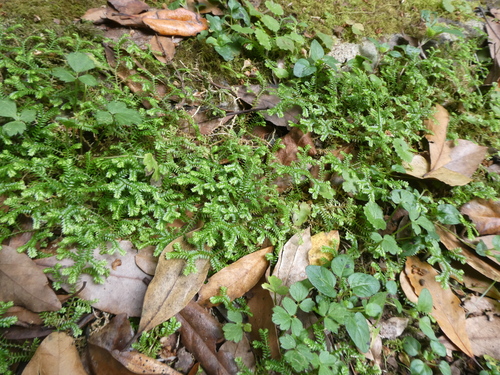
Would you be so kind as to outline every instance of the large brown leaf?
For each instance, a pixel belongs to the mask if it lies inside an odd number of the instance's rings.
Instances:
[[[26,254],[17,252],[15,248],[8,246],[2,246],[0,252],[0,301],[13,301],[15,305],[23,306],[35,312],[48,311],[58,311],[62,306],[56,295],[48,284],[47,277]]]
[[[481,235],[487,235],[500,234],[500,201],[487,200],[483,199],[474,199],[461,207],[460,211],[463,215],[467,215],[474,224],[475,224],[476,228]]]
[[[467,334],[470,339],[475,355],[479,356],[488,355],[500,361],[500,318],[494,315],[490,316],[482,315],[484,316],[471,317],[466,320],[466,324]]]
[[[220,287],[227,287],[227,294],[231,300],[241,297],[248,291],[255,286],[266,270],[269,262],[266,260],[265,255],[273,250],[272,246],[263,249],[247,255],[241,258],[237,261],[213,275],[203,287],[201,288],[197,302],[201,305],[207,307],[213,306],[209,299],[220,292]]]
[[[210,266],[209,259],[197,259],[196,264],[197,272],[186,276],[183,273],[185,265],[185,261],[181,259],[165,259],[165,253],[173,251],[175,245],[179,244],[184,251],[194,251],[195,247],[187,243],[183,237],[179,237],[167,246],[160,255],[159,260],[153,280],[149,285],[145,296],[141,319],[139,325],[137,336],[144,331],[149,330],[169,319],[183,309],[200,289],[207,276],[208,271]]]
[[[293,127],[281,140],[281,144],[285,146],[284,148],[281,148],[277,151],[276,156],[277,159],[281,164],[289,166],[292,162],[298,159],[299,148],[305,148],[306,146],[310,146],[308,153],[309,156],[314,156],[317,152],[313,141],[310,133],[305,134],[298,128]]]
[[[488,36],[490,55],[493,60],[493,65],[488,76],[485,81],[485,84],[490,85],[500,79],[500,25],[497,21],[500,19],[499,14],[499,9],[490,9],[490,11],[496,18],[487,17],[485,18],[486,22],[486,29]]]
[[[62,332],[54,332],[44,339],[35,354],[22,373],[22,375],[88,375],[84,369],[74,342],[73,338]]]
[[[289,287],[296,282],[301,281],[307,278],[305,269],[309,264],[308,253],[312,246],[311,241],[310,228],[294,235],[284,246],[279,255],[278,261],[273,271],[272,275],[277,277],[283,281],[283,285]],[[274,296],[274,297],[278,305],[284,297],[281,295]]]
[[[436,111],[433,117],[424,121],[425,127],[433,133],[425,136],[429,143],[429,150],[431,162],[430,165],[430,169],[433,170],[439,169],[451,161],[450,151],[446,144],[446,137],[449,120],[449,114],[445,108],[438,104],[436,106]]]
[[[181,337],[181,341],[188,351],[192,353],[199,362],[208,375],[229,375],[236,374],[238,370],[232,354],[221,350],[217,351],[217,344],[224,342],[224,337],[221,325],[210,313],[195,302],[191,301],[181,312],[176,315],[176,318],[182,325],[180,329]]]
[[[130,317],[136,317],[141,315],[142,306],[147,287],[147,282],[152,278],[136,266],[135,259],[137,252],[130,241],[120,241],[119,246],[125,253],[123,256],[117,253],[113,254],[101,254],[100,249],[94,249],[94,258],[97,260],[104,260],[111,267],[109,276],[106,280],[104,284],[96,284],[90,275],[86,274],[81,275],[76,285],[77,290],[83,288],[79,295],[82,299],[92,300],[97,299],[98,301],[91,306],[113,314],[127,313]],[[58,263],[64,268],[74,264],[74,260],[66,259],[60,261],[55,257],[39,259],[35,262],[40,266],[47,267],[51,267]],[[67,285],[63,285],[63,289],[69,292],[75,286]]]
[[[405,272],[415,293],[419,296],[424,288],[428,289],[432,296],[433,304],[431,315],[435,318],[441,329],[452,342],[466,354],[472,358],[474,354],[466,331],[465,312],[460,305],[460,301],[450,289],[443,289],[439,283],[435,279],[438,273],[433,267],[413,256],[414,257],[408,257],[405,266]]]

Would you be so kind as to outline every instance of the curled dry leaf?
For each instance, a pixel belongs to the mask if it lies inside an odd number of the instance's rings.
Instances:
[[[119,246],[125,253],[123,256],[117,253],[113,254],[102,254],[99,248],[94,250],[94,258],[97,260],[104,260],[110,267],[110,274],[104,284],[97,284],[93,282],[92,276],[86,274],[82,274],[75,286],[64,284],[63,289],[70,292],[74,286],[77,290],[82,289],[78,296],[84,299],[91,300],[98,299],[92,306],[106,312],[115,314],[126,313],[130,316],[135,317],[140,316],[144,297],[147,288],[147,284],[151,277],[138,268],[135,262],[135,258],[137,251],[130,241],[120,241]],[[36,260],[37,264],[44,267],[52,267],[56,264],[60,264],[65,268],[73,264],[74,260],[66,259],[59,261],[55,256]]]
[[[236,374],[238,369],[231,353],[221,350],[217,350],[217,344],[224,342],[224,336],[221,325],[210,313],[195,302],[191,301],[176,317],[181,324],[180,332],[181,336],[181,341],[188,351],[192,353],[199,362],[208,375],[225,375]]]
[[[487,200],[483,199],[474,199],[461,207],[460,211],[463,215],[467,215],[474,224],[475,224],[476,228],[481,235],[487,235],[500,234],[500,201]]]
[[[183,273],[185,265],[185,261],[181,259],[165,259],[165,253],[170,252],[174,250],[174,245],[179,244],[184,251],[190,251],[195,250],[195,247],[187,243],[183,237],[179,237],[167,246],[160,255],[154,278],[149,285],[144,300],[142,314],[137,335],[138,336],[143,332],[151,329],[169,319],[183,309],[200,289],[206,278],[210,265],[209,259],[201,259],[199,258],[195,261],[197,272],[186,276]]]
[[[88,375],[84,369],[74,342],[73,338],[62,332],[55,332],[46,337],[36,351],[35,354],[22,373],[24,375],[35,375],[46,374],[61,375],[65,374],[80,375]]]
[[[201,288],[197,302],[201,305],[207,307],[215,306],[208,299],[220,293],[220,287],[227,287],[227,294],[231,300],[241,297],[252,288],[253,288],[265,272],[269,264],[264,255],[273,251],[273,247],[268,247],[247,255],[241,258],[237,261],[213,275],[203,287]]]
[[[460,305],[460,301],[450,289],[443,289],[435,278],[438,274],[436,270],[426,262],[422,262],[418,258],[414,257],[408,257],[405,266],[405,273],[409,280],[415,294],[419,295],[424,288],[428,289],[432,296],[433,304],[431,315],[435,318],[441,329],[452,342],[470,357],[474,356],[472,348],[466,332],[465,317],[465,312]]]
[[[310,228],[308,228],[300,233],[298,233],[291,237],[289,241],[285,244],[279,255],[278,261],[273,271],[272,275],[277,277],[282,280],[284,286],[288,286],[289,287],[296,282],[306,279],[307,277],[305,269],[309,264],[308,253],[312,246],[311,241]],[[278,305],[284,297],[281,295],[276,295],[275,298]]]
[[[0,250],[0,301],[13,301],[15,305],[22,306],[34,312],[49,311],[58,311],[62,306],[55,293],[48,284],[47,276],[43,272],[26,254],[17,252],[15,248],[8,246],[2,246]]]
[[[324,232],[318,233],[311,237],[311,248],[308,253],[308,259],[310,265],[323,265],[327,262],[333,259],[334,254],[330,252],[322,252],[323,246],[332,247],[337,253],[340,243],[340,236],[338,230],[334,230],[327,233]]]

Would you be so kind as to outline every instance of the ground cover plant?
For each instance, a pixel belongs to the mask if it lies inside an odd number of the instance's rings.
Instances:
[[[90,25],[23,31],[23,20],[2,19],[5,30],[0,36],[0,278],[2,285],[0,311],[0,373],[55,371],[75,373],[195,373],[199,367],[207,373],[361,373],[498,373],[498,258],[500,247],[498,104],[496,57],[484,57],[485,33],[466,39],[460,29],[438,21],[438,12],[456,20],[475,16],[466,1],[446,1],[417,11],[419,40],[392,45],[373,38],[374,59],[361,56],[341,63],[328,54],[336,39],[331,34],[316,30],[278,3],[269,0],[259,6],[233,0],[210,3],[173,2],[169,8],[185,7],[208,19],[208,28],[176,48],[198,48],[211,54],[196,60],[184,51],[166,65],[148,45],[139,47],[128,34],[112,38],[89,32]],[[138,16],[127,12],[141,2],[110,2],[109,18],[119,11],[125,20]],[[356,23],[342,23],[358,38],[362,30]],[[457,37],[453,42],[439,40],[443,35]],[[477,328],[487,326],[492,335],[487,336]]]

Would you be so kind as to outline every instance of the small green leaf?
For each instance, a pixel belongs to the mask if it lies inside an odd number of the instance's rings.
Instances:
[[[304,329],[302,322],[296,317],[293,317],[291,323],[291,330],[292,334],[296,336],[300,336],[300,335]]]
[[[263,283],[262,286],[264,289],[269,290],[280,295],[284,295],[288,294],[289,287],[282,285],[282,280],[275,276],[270,275],[268,279],[269,284],[267,283]]]
[[[492,243],[495,250],[500,251],[500,235],[495,235],[492,240]]]
[[[267,0],[265,3],[266,7],[274,14],[278,16],[282,16],[284,13],[283,8],[278,4],[272,1]]]
[[[22,111],[19,117],[19,120],[27,123],[35,121],[36,117],[36,110],[30,110],[26,109]]]
[[[302,59],[297,60],[297,61],[294,66],[293,72],[295,76],[300,78],[308,76],[316,72],[316,70],[317,70],[315,66],[311,66],[310,62],[307,60],[302,58]]]
[[[418,298],[417,309],[419,312],[426,313],[430,313],[432,310],[433,303],[432,296],[430,292],[427,288],[424,288],[421,292]]]
[[[430,344],[432,349],[434,353],[441,357],[445,357],[446,355],[446,348],[442,343],[437,340],[431,340]]]
[[[394,237],[386,234],[383,238],[382,243],[381,241],[381,246],[384,251],[384,252],[388,252],[393,255],[401,254],[402,250],[398,245]]]
[[[255,31],[255,35],[257,39],[261,46],[265,48],[267,50],[271,50],[271,41],[268,34],[262,29],[261,28],[257,28]]]
[[[460,213],[453,205],[447,204],[440,204],[437,208],[437,218],[441,223],[446,224],[452,225],[461,223],[461,217],[462,217]]]
[[[364,31],[364,27],[363,24],[359,23],[354,23],[351,27],[353,33],[357,35],[362,35]]]
[[[486,244],[485,244],[483,240],[480,240],[478,244],[477,244],[475,249],[477,254],[481,256],[487,256],[488,254],[487,255],[488,248]]]
[[[342,254],[337,256],[332,260],[331,264],[331,268],[334,274],[340,277],[347,277],[354,273],[354,263],[353,258],[346,254]]]
[[[224,334],[225,339],[231,341],[238,342],[242,340],[243,336],[243,330],[240,324],[227,323],[222,327]]]
[[[231,25],[231,29],[239,33],[245,34],[249,34],[250,35],[254,33],[254,29],[250,27],[242,27],[241,25],[237,24],[233,25]]]
[[[270,30],[274,32],[275,32],[279,31],[280,27],[280,23],[274,18],[268,15],[264,15],[261,19],[262,23]]]
[[[455,11],[456,10],[452,3],[453,0],[442,0],[442,5],[443,7],[446,11],[451,13]]]
[[[323,62],[330,67],[336,70],[337,69],[340,62],[333,57],[328,55],[325,55],[322,59]]]
[[[408,355],[411,356],[415,356],[419,354],[421,349],[421,345],[420,342],[413,337],[411,336],[405,336],[403,340],[403,348]]]
[[[452,371],[450,365],[445,361],[441,361],[438,366],[440,371],[440,374],[443,375],[452,375]]]
[[[78,76],[78,80],[85,84],[85,85],[90,86],[92,87],[97,85],[98,83],[97,79],[91,75],[90,74],[86,74],[79,77]]]
[[[232,43],[230,43],[220,46],[216,45],[214,48],[225,61],[230,61],[240,54],[241,51],[239,47]]]
[[[77,79],[76,78],[70,71],[64,68],[59,67],[53,69],[52,72],[53,75],[63,81],[68,83],[73,82]]]
[[[365,307],[365,312],[368,316],[372,317],[376,317],[380,315],[382,313],[382,309],[378,304],[374,303],[368,303]]]
[[[290,294],[295,300],[295,301],[299,302],[305,299],[309,293],[309,291],[307,287],[301,282],[297,282],[292,285],[291,286],[289,290]]]
[[[87,54],[79,52],[73,52],[66,56],[68,63],[73,70],[77,73],[84,72],[95,68],[95,63]]]
[[[113,117],[110,112],[106,111],[96,111],[95,116],[97,122],[102,125],[107,125],[112,124],[114,120]]]
[[[5,100],[0,100],[0,116],[3,117],[7,117],[16,119],[17,117],[17,106],[15,102],[11,100],[7,99],[3,99]]]
[[[382,209],[374,201],[369,201],[364,207],[364,211],[365,215],[370,223],[372,224],[375,229],[379,230],[383,230],[386,228],[386,224],[383,213]]]
[[[419,327],[426,336],[428,337],[432,340],[437,340],[437,339],[433,330],[431,326],[430,320],[428,316],[425,316],[419,319]]]
[[[301,45],[305,44],[305,40],[303,36],[295,32],[291,32],[291,33],[285,35],[288,37],[301,46]]]
[[[348,317],[345,324],[347,332],[355,344],[362,353],[367,353],[370,347],[370,336],[369,327],[365,318],[359,311],[354,316]]]
[[[242,315],[241,313],[236,311],[228,310],[227,314],[228,320],[229,320],[236,323],[242,323],[243,319],[242,320]]]
[[[348,277],[348,282],[351,287],[354,294],[359,297],[369,297],[373,295],[378,292],[380,288],[380,284],[378,280],[374,277],[370,275],[362,273],[354,273]]]
[[[337,333],[338,332],[339,324],[329,317],[325,317],[324,322],[324,324],[325,328],[333,333]]]
[[[210,29],[210,30],[222,32],[222,27],[224,23],[224,22],[219,16],[215,16],[208,14],[206,17],[208,21]]]
[[[306,267],[306,273],[309,280],[317,290],[329,297],[334,297],[338,294],[335,289],[336,279],[333,273],[324,267],[320,266],[310,265]]]
[[[315,305],[314,301],[310,298],[307,298],[300,302],[299,307],[302,311],[307,312],[311,312],[313,309]]]
[[[287,351],[284,356],[285,359],[296,372],[302,372],[308,368],[310,364],[314,357],[309,348],[304,344],[299,344],[296,349]]]
[[[276,44],[280,49],[285,50],[292,52],[295,50],[295,42],[290,38],[286,36],[281,36],[276,38]]]
[[[280,343],[282,348],[286,350],[289,350],[295,348],[297,344],[295,339],[290,335],[289,334],[285,334],[285,335],[279,338]]]
[[[274,306],[273,309],[272,320],[274,324],[279,325],[281,330],[287,330],[290,328],[292,319],[290,315],[285,309],[280,306]]]
[[[413,359],[410,365],[410,374],[413,375],[432,375],[432,371],[429,366],[419,359]]]
[[[393,144],[397,154],[402,160],[409,163],[413,160],[413,156],[414,156],[412,152],[410,152],[409,147],[405,140],[401,138],[394,138],[393,140]]]
[[[299,205],[298,210],[296,207],[293,212],[293,218],[292,218],[294,226],[300,226],[307,221],[308,218],[311,213],[311,206],[309,203],[305,202],[301,202]]]
[[[315,62],[322,58],[325,54],[323,49],[319,42],[317,40],[313,40],[311,43],[310,51],[309,54],[311,59]]]
[[[395,281],[391,280],[386,282],[386,289],[389,294],[393,295],[397,294],[397,285]]]
[[[283,308],[287,311],[289,315],[295,315],[297,312],[298,305],[290,298],[289,297],[285,297],[282,302]]]
[[[26,129],[26,124],[22,121],[12,121],[3,125],[3,130],[9,137],[18,134],[22,134]]]
[[[320,32],[317,32],[316,35],[322,42],[323,43],[327,50],[331,50],[333,46],[334,42],[334,40],[332,36],[331,35]]]

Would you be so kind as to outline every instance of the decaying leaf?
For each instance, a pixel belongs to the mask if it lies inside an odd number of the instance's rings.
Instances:
[[[494,266],[488,263],[486,258],[484,259],[474,252],[471,251],[467,246],[463,244],[451,233],[436,225],[435,227],[436,231],[439,236],[441,241],[447,249],[452,250],[457,248],[461,248],[461,254],[467,258],[467,264],[473,268],[481,274],[495,281],[500,281],[500,271]]]
[[[486,29],[488,36],[490,55],[493,60],[493,66],[490,71],[490,72],[485,81],[485,84],[490,85],[500,79],[500,25],[498,22],[499,16],[498,9],[490,8],[490,13],[494,14],[496,18],[486,17]]]
[[[277,333],[276,326],[272,321],[272,316],[274,303],[270,295],[269,291],[262,288],[262,284],[266,282],[265,275],[259,281],[247,294],[247,305],[253,315],[248,317],[248,320],[252,327],[252,330],[249,334],[251,341],[257,340],[261,340],[259,332],[260,329],[268,329],[268,342],[271,352],[271,357],[277,359],[280,355],[280,346]]]
[[[175,54],[175,50],[176,44],[171,40],[173,39],[163,36],[156,35],[151,38],[150,45],[154,55],[159,61],[164,63],[171,62]]]
[[[84,375],[88,375],[84,369],[74,342],[74,339],[65,333],[61,332],[54,332],[44,339],[35,354],[22,373],[24,375],[37,375],[52,374],[57,375],[61,374]]]
[[[221,350],[217,350],[217,344],[224,342],[224,336],[221,325],[210,313],[195,302],[191,301],[176,317],[181,324],[180,332],[181,336],[181,341],[188,351],[190,351],[200,363],[203,368],[208,375],[229,375],[236,374],[238,370],[232,354]]]
[[[391,317],[391,318],[381,321],[379,325],[380,329],[379,333],[380,337],[392,340],[402,335],[408,324],[409,319],[401,317]]]
[[[340,236],[338,230],[334,230],[327,233],[324,232],[318,233],[311,237],[311,248],[308,253],[308,259],[310,265],[323,265],[327,262],[333,259],[334,254],[330,252],[323,252],[322,250],[323,246],[332,247],[337,252],[340,244]]]
[[[445,108],[436,104],[436,111],[433,118],[425,121],[425,124],[432,134],[426,135],[429,145],[430,163],[423,155],[415,155],[410,164],[405,165],[406,173],[417,178],[431,178],[439,180],[451,186],[460,186],[469,183],[472,175],[486,156],[487,152],[487,147],[477,145],[470,141],[460,139],[456,141],[456,145],[453,141],[446,141],[446,136],[449,119],[449,115]]]
[[[24,327],[28,327],[34,325],[42,325],[43,322],[38,314],[19,306],[13,306],[7,310],[3,317],[15,316],[19,320],[14,324]]]
[[[284,246],[279,255],[278,261],[273,271],[272,275],[277,277],[283,281],[283,285],[288,287],[297,282],[306,279],[307,277],[305,269],[309,264],[308,253],[312,246],[311,241],[310,228],[308,228],[301,233],[298,233],[291,237],[289,241]],[[284,297],[281,295],[276,295],[275,299],[278,305]]]
[[[265,272],[269,264],[264,255],[273,251],[273,247],[268,247],[245,256],[213,275],[203,286],[199,292],[198,303],[203,306],[208,307],[214,306],[209,299],[220,293],[220,287],[227,287],[227,294],[231,300],[241,297],[252,288],[253,288]]]
[[[17,252],[16,249],[10,246],[2,246],[0,250],[0,301],[13,301],[15,305],[23,306],[30,310],[35,312],[48,311],[58,311],[62,306],[56,295],[48,284],[47,276],[37,266],[26,254]]]
[[[476,228],[481,235],[493,235],[500,234],[500,200],[496,201],[481,199],[474,199],[461,207],[460,211],[463,215],[467,215],[474,224],[475,224]]]
[[[75,286],[67,285],[63,285],[63,289],[69,292],[75,287],[83,290],[78,294],[81,298],[89,300],[98,299],[92,306],[106,312],[115,314],[126,313],[132,317],[140,316],[144,297],[147,288],[147,284],[151,277],[138,268],[135,262],[135,257],[138,251],[132,247],[131,241],[120,241],[119,245],[126,255],[114,254],[101,254],[99,249],[94,249],[94,258],[97,260],[104,260],[107,264],[111,266],[109,275],[104,284],[97,284],[93,282],[92,276],[86,274],[82,274]],[[39,259],[35,261],[39,266],[48,267],[52,267],[57,263],[61,264],[64,268],[74,264],[74,260],[66,259],[60,261],[55,257]],[[50,273],[48,277],[53,277]]]
[[[469,318],[466,321],[467,336],[469,337],[474,354],[478,356],[488,355],[500,361],[500,340],[498,339],[500,336],[500,317],[496,316],[478,316]]]
[[[313,141],[310,133],[304,134],[299,128],[293,127],[281,140],[281,144],[285,146],[284,148],[281,148],[277,151],[276,156],[277,159],[281,164],[289,166],[292,162],[298,159],[297,155],[299,151],[299,148],[305,148],[306,146],[310,146],[308,153],[309,156],[314,156],[317,152]]]
[[[135,15],[147,11],[150,7],[145,3],[139,0],[108,0],[109,4],[113,6],[117,11],[121,13]]]
[[[271,86],[261,91],[261,86],[257,85],[251,85],[249,86],[240,86],[237,91],[238,96],[242,101],[256,109],[264,110],[273,108],[280,102],[280,98],[276,95],[272,93],[277,87]],[[291,122],[298,123],[298,120],[302,112],[300,106],[295,106],[285,111],[283,118],[276,115],[270,115],[263,111],[263,115],[266,120],[277,126],[289,127],[288,123]]]
[[[170,252],[174,250],[174,245],[179,244],[184,251],[190,251],[195,250],[194,246],[187,243],[182,236],[175,240],[166,247],[160,255],[159,260],[154,277],[149,286],[145,295],[141,318],[137,335],[140,335],[143,331],[151,329],[169,319],[183,309],[200,289],[206,278],[210,265],[209,259],[199,259],[195,260],[197,272],[186,276],[183,273],[185,265],[185,261],[181,259],[165,259],[165,253]]]
[[[250,369],[250,371],[254,371],[256,363],[254,355],[251,348],[250,343],[246,336],[243,336],[243,339],[237,343],[233,341],[227,341],[221,346],[220,351],[226,353],[230,354],[231,357],[236,358],[241,358],[246,367]]]
[[[157,265],[158,261],[158,257],[154,257],[155,246],[147,246],[147,247],[140,249],[135,257],[135,261],[138,267],[144,272],[149,275],[154,275]]]
[[[188,9],[194,12],[198,12],[203,14],[207,13],[211,13],[214,15],[223,15],[224,13],[218,6],[216,2],[212,2],[209,0],[186,0],[186,5]]]
[[[470,357],[474,356],[472,348],[466,332],[465,313],[463,309],[460,305],[460,301],[450,289],[443,289],[435,279],[438,274],[436,270],[426,262],[422,262],[415,256],[407,258],[404,271],[417,295],[421,293],[424,288],[428,289],[432,296],[433,304],[431,315],[435,318],[441,329],[452,342]]]

